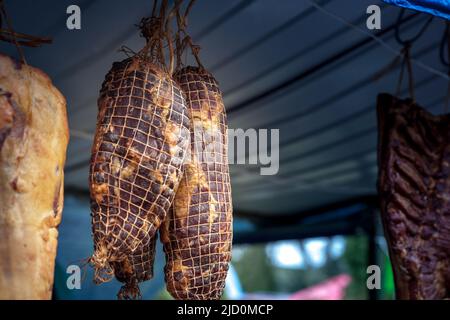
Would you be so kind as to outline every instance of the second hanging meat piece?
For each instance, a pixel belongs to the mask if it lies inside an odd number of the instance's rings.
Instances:
[[[227,123],[225,109],[217,82],[205,69],[194,67],[186,67],[175,74],[174,78],[180,85],[186,95],[187,102],[191,116],[191,155],[186,158],[183,178],[178,189],[171,212],[161,228],[161,237],[166,255],[165,276],[168,290],[175,299],[219,299],[223,291],[229,263],[231,259],[232,231],[232,202],[227,150]]]

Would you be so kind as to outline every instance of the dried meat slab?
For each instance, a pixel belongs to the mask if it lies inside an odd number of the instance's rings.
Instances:
[[[66,100],[47,75],[42,71],[29,65],[22,64],[5,55],[0,54],[0,240],[0,300],[30,300],[51,299],[54,280],[55,261],[58,241],[58,226],[61,222],[64,198],[64,167],[69,136],[66,106]]]
[[[381,207],[381,213],[395,276],[397,299],[443,299],[450,298],[450,272],[449,268],[450,236],[450,115],[434,116],[410,100],[400,100],[388,94],[380,94],[377,107],[379,132],[379,177],[378,184]]]

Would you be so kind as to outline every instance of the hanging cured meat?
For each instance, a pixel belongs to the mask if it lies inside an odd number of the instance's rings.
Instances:
[[[176,299],[219,299],[222,294],[231,256],[232,234],[232,204],[227,152],[227,125],[225,109],[217,82],[204,68],[186,67],[175,74],[174,78],[180,85],[186,95],[192,121],[191,130],[191,155],[184,166],[184,175],[176,195],[172,209],[161,229],[161,237],[166,255],[165,276],[168,290]]]
[[[381,94],[378,98],[379,154],[379,194],[381,202],[381,212],[395,276],[397,299],[441,299],[450,298],[450,151],[450,115],[434,116],[410,100],[401,100],[386,94]]]
[[[141,245],[134,251],[123,261],[119,263],[115,262],[112,263],[116,279],[124,284],[118,294],[119,300],[140,299],[141,296],[138,284],[153,278],[153,267],[155,256],[156,237],[153,237],[147,246]]]
[[[134,265],[132,255],[151,247],[150,243],[171,205],[181,177],[181,168],[189,142],[189,120],[184,99],[178,85],[156,65],[144,59],[139,54],[120,62],[114,63],[103,84],[98,102],[99,111],[90,167],[90,183],[92,222],[95,247],[95,251],[91,261],[95,268],[97,282],[109,280],[114,271],[114,265],[120,264],[127,268]],[[135,279],[130,279],[130,284],[141,276],[135,275]],[[124,269],[117,272],[124,274]]]
[[[58,234],[57,228],[60,222],[63,205],[64,169],[66,150],[69,138],[65,97],[53,86],[49,77],[40,70],[17,62],[6,56],[0,54],[0,273],[0,299],[50,299],[52,294]]]

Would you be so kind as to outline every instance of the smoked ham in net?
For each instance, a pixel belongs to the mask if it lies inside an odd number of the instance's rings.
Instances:
[[[379,193],[381,200],[381,212],[393,267],[395,279],[397,299],[446,299],[450,298],[450,186],[450,115],[434,116],[410,100],[400,100],[385,93],[378,97],[379,154]]]
[[[60,222],[63,207],[64,167],[69,137],[65,97],[53,86],[49,77],[40,70],[17,62],[6,56],[0,54],[0,299],[50,299],[52,295],[58,235],[57,228]]]
[[[219,299],[222,294],[231,257],[232,235],[232,204],[227,152],[227,124],[225,110],[221,94],[215,79],[204,68],[186,67],[175,74],[174,78],[180,85],[186,95],[192,121],[191,132],[191,154],[186,160],[184,167],[184,175],[177,192],[172,209],[161,229],[161,238],[166,256],[165,276],[168,290],[175,299]]]
[[[90,185],[92,222],[95,251],[91,261],[95,269],[95,280],[99,282],[108,281],[115,272],[128,286],[147,278],[151,270],[145,270],[152,260],[151,241],[170,207],[182,174],[182,165],[189,142],[190,135],[187,109],[180,87],[156,65],[136,55],[121,62],[114,63],[102,86],[98,103],[99,110],[90,166]]]
[[[112,263],[114,270],[116,279],[124,284],[117,295],[120,300],[139,299],[141,298],[141,296],[138,284],[153,278],[153,267],[155,256],[156,237],[152,237],[148,245],[141,245],[134,251],[125,260],[120,263]]]

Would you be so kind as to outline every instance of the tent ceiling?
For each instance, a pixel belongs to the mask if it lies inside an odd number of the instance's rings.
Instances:
[[[375,104],[377,93],[395,90],[399,72],[397,68],[387,72],[380,80],[373,77],[393,60],[394,54],[364,34],[354,30],[311,7],[308,1],[289,0],[227,1],[198,0],[188,22],[194,39],[201,45],[204,65],[210,68],[220,82],[229,114],[230,128],[280,128],[280,174],[273,176],[260,176],[258,167],[235,165],[231,167],[235,212],[251,212],[257,214],[289,214],[363,195],[374,194],[376,181],[376,125]],[[113,62],[125,57],[118,50],[123,44],[136,51],[144,44],[134,25],[151,9],[151,0],[115,1],[64,0],[52,1],[13,0],[5,1],[16,30],[36,35],[48,35],[54,38],[53,45],[24,50],[29,63],[46,71],[67,98],[70,127],[73,133],[82,132],[89,136],[95,129],[97,95],[105,74]],[[366,6],[376,3],[382,6],[382,27],[380,38],[396,48],[401,48],[395,41],[393,26],[397,19],[399,9],[384,5],[381,1],[365,0],[341,1],[319,1],[327,10],[365,29]],[[88,160],[90,155],[91,139],[72,134],[67,158],[66,187],[87,190]],[[418,102],[434,113],[442,113],[447,85],[446,80],[415,66],[416,95]],[[439,44],[444,28],[444,21],[436,18],[422,37],[413,45],[413,55],[419,60],[439,70],[446,71],[439,61]],[[82,10],[82,30],[70,31],[65,28],[66,9],[69,4],[79,4]],[[418,14],[402,25],[401,31],[407,36],[416,32],[429,16]],[[1,51],[16,55],[14,47],[1,44]],[[405,16],[414,15],[409,10]]]

